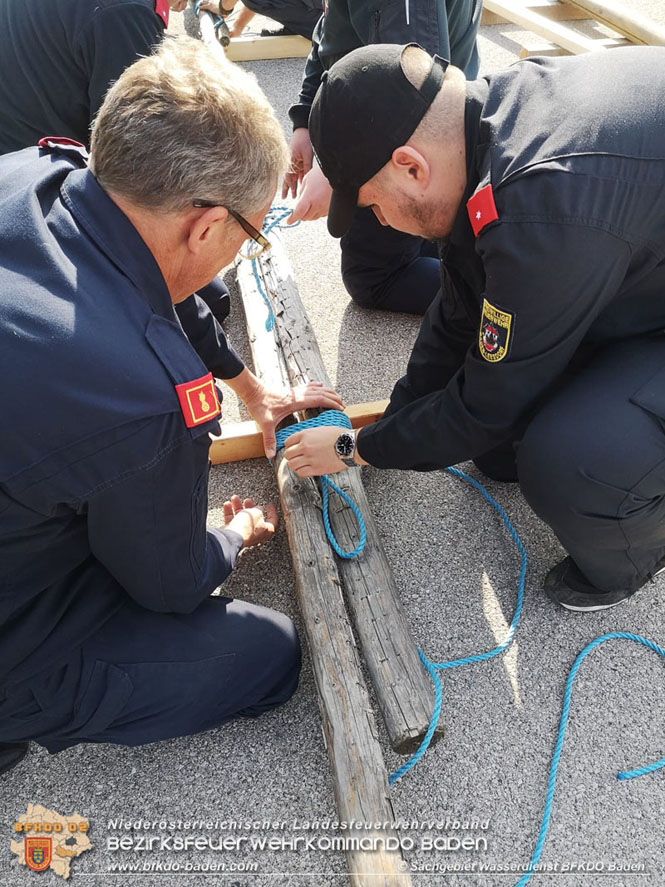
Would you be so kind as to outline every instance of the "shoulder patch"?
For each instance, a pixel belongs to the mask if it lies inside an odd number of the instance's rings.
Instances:
[[[169,5],[168,0],[155,0],[155,12],[163,21],[165,27],[168,27],[169,21],[170,6]]]
[[[210,372],[204,376],[188,382],[176,385],[175,388],[187,428],[191,428],[213,419],[220,415],[221,411],[212,375]]]
[[[510,349],[514,318],[514,313],[504,311],[492,305],[484,297],[479,334],[479,349],[482,357],[489,362],[497,362],[502,360],[508,353]]]
[[[467,202],[467,210],[474,234],[477,237],[483,228],[492,221],[498,220],[498,215],[495,203],[491,184],[488,184],[473,195]]]

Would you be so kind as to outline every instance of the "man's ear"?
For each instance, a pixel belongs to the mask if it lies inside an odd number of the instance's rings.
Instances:
[[[415,185],[420,189],[426,188],[430,182],[431,174],[430,164],[421,152],[409,145],[405,145],[395,149],[391,157],[391,166],[395,174],[404,182],[411,186]]]
[[[198,214],[188,217],[186,235],[188,248],[193,255],[197,255],[203,249],[209,245],[211,238],[218,238],[220,231],[220,226],[224,225],[229,216],[226,207],[219,206],[206,208]]]

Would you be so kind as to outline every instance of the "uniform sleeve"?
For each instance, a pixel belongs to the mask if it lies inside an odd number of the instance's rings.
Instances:
[[[607,231],[578,224],[531,222],[500,222],[481,234],[480,249],[486,273],[486,292],[482,298],[495,310],[490,319],[499,334],[495,354],[480,349],[482,318],[479,310],[474,339],[459,368],[448,381],[445,377],[454,363],[455,338],[436,317],[416,343],[405,379],[398,382],[398,389],[410,388],[416,395],[429,386],[430,391],[408,402],[402,397],[403,406],[358,433],[358,453],[376,467],[431,470],[476,457],[511,438],[525,415],[562,374],[593,323],[619,289],[630,259],[630,246]],[[438,391],[434,387],[437,372],[443,381]]]
[[[122,4],[97,9],[81,36],[81,48],[89,76],[89,86],[90,120],[94,118],[110,85],[117,80],[124,70],[141,56],[149,55],[153,46],[162,40],[164,30],[162,21],[150,7],[140,3]]]
[[[293,129],[307,128],[311,107],[321,82],[324,67],[319,57],[319,50],[324,19],[322,15],[314,30],[312,37],[312,46],[306,64],[300,93],[298,101],[290,107],[288,112],[293,125]]]
[[[197,295],[195,294],[175,306],[177,316],[188,339],[206,366],[217,378],[230,379],[238,375],[244,368],[244,364],[229,343],[223,329],[212,313],[208,305]]]
[[[130,441],[136,452],[145,452],[147,461],[98,490],[88,498],[88,534],[91,551],[136,602],[148,609],[163,612],[189,613],[223,582],[233,568],[242,545],[242,536],[228,529],[206,529],[208,501],[208,435],[204,434],[194,440],[187,434],[154,457],[154,442],[157,436],[168,440],[172,435],[172,425],[180,419],[176,415],[153,420]],[[106,455],[107,460],[113,460],[113,451]]]

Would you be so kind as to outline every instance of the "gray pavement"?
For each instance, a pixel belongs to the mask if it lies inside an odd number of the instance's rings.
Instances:
[[[288,839],[305,835],[304,824],[336,817],[331,778],[323,739],[309,655],[306,651],[300,690],[288,705],[256,721],[238,722],[207,734],[134,749],[83,745],[54,757],[35,747],[22,765],[0,781],[0,811],[6,839],[0,850],[0,887],[28,884],[37,876],[18,866],[9,850],[12,825],[31,802],[89,818],[93,850],[73,861],[71,882],[80,887],[129,887],[133,885],[338,885],[346,883],[344,855],[324,849],[289,849]],[[529,554],[524,611],[515,642],[508,653],[491,661],[443,673],[444,710],[449,736],[392,790],[395,813],[400,820],[435,821],[438,825],[403,831],[415,844],[407,854],[415,884],[510,887],[520,874],[432,872],[436,866],[517,867],[528,862],[537,836],[566,677],[576,655],[594,636],[621,629],[665,641],[664,579],[651,584],[626,605],[604,614],[576,615],[554,608],[539,591],[546,571],[563,556],[550,530],[536,519],[514,486],[486,483],[510,516]],[[557,869],[535,877],[538,887],[621,887],[665,884],[665,787],[663,772],[628,782],[617,782],[615,773],[663,757],[665,663],[652,653],[625,640],[604,645],[586,660],[578,676],[559,775],[550,830],[541,862]],[[491,649],[514,612],[519,559],[514,545],[496,514],[473,489],[446,474],[363,470],[367,492],[418,643],[436,661]],[[362,311],[351,304],[340,282],[337,246],[320,220],[284,234],[301,294],[318,337],[330,377],[349,403],[384,398],[403,370],[419,324],[415,318]],[[244,554],[224,592],[282,609],[299,622],[287,542],[283,530],[268,546]],[[216,835],[192,820],[222,821],[221,836],[284,837],[284,850],[124,851],[109,849],[108,841],[121,836]],[[277,496],[271,470],[262,460],[212,470],[210,523],[219,522],[222,500],[235,491],[266,501]],[[250,64],[286,126],[286,109],[298,90],[302,59]],[[513,62],[518,51],[512,26],[483,27],[480,39],[483,73]],[[232,341],[249,360],[241,308],[237,306],[227,328]],[[471,836],[474,850],[426,850],[426,839],[447,839]],[[257,872],[193,873],[186,866],[213,863],[258,867]],[[665,24],[662,0],[633,0],[624,4]],[[180,871],[111,872],[115,863],[180,865]],[[228,823],[270,820],[277,828],[233,831]],[[225,402],[225,422],[246,417],[230,395]],[[379,726],[387,767],[390,772],[404,760],[392,753]],[[152,827],[123,832],[113,820],[146,821]],[[62,882],[48,871],[38,881],[48,887]],[[643,869],[634,875],[610,870],[625,866]],[[580,873],[579,866],[591,866],[601,871]]]

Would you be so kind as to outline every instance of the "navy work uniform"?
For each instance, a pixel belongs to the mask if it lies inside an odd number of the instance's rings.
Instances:
[[[352,0],[337,2],[325,3],[325,15],[314,34],[312,49],[307,61],[299,99],[288,111],[295,129],[307,126],[312,103],[320,84],[323,72],[348,53],[362,46],[377,43],[418,43],[430,53],[441,55],[463,70],[470,79],[477,76],[479,63],[476,42],[482,7],[482,0]],[[370,208],[357,209],[351,228],[341,239],[343,281],[348,292],[356,303],[364,307],[423,314],[440,288],[439,265],[435,248],[423,240],[380,224]]]
[[[180,326],[158,265],[131,223],[101,189],[76,148],[55,145],[13,153],[0,159],[0,316],[3,436],[0,463],[0,743],[33,738],[53,753],[81,741],[134,745],[205,730],[236,716],[254,716],[288,699],[297,685],[300,647],[290,619],[266,608],[210,595],[231,571],[242,545],[241,536],[227,529],[206,529],[209,433],[218,429],[219,406],[210,366],[229,379],[244,368],[202,302],[193,296]],[[206,359],[206,366],[183,331],[183,325]]]
[[[167,0],[53,0],[47,3],[37,0],[0,0],[0,155],[35,145],[45,136],[66,137],[88,145],[91,125],[109,87],[139,57],[148,55],[153,47],[160,42],[168,25],[170,8]],[[228,290],[221,280],[216,279],[198,292],[221,323],[229,314],[230,300]]]
[[[69,137],[88,145],[90,124],[99,109],[110,84],[140,56],[149,54],[152,47],[160,41],[168,23],[169,7],[167,0],[48,0],[0,0],[0,154],[37,144],[44,135]]]
[[[322,0],[242,0],[244,6],[256,14],[266,16],[281,24],[287,31],[304,37],[310,41],[323,11],[323,5]],[[225,5],[223,0],[221,6]],[[265,33],[274,33],[269,31]]]
[[[635,590],[665,555],[665,77],[665,48],[642,47],[572,58],[525,60],[489,78],[468,84],[465,120],[468,185],[450,237],[442,246],[443,288],[424,320],[404,378],[397,383],[384,418],[359,433],[358,451],[371,465],[427,471],[472,458],[488,473],[506,479],[516,472],[524,494],[536,513],[553,529],[589,583],[601,591]]]

